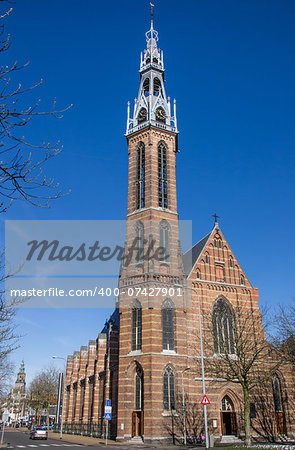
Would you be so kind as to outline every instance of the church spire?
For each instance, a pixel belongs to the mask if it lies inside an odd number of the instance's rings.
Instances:
[[[147,126],[152,125],[173,132],[178,133],[177,127],[176,110],[176,102],[174,99],[174,107],[171,109],[170,98],[166,96],[165,87],[163,51],[159,49],[157,44],[158,40],[158,32],[154,29],[153,10],[154,5],[151,3],[151,23],[150,28],[146,33],[146,49],[141,53],[140,64],[140,83],[138,95],[134,103],[133,114],[130,114],[130,104],[128,101],[127,114],[127,122],[126,135],[129,135]]]

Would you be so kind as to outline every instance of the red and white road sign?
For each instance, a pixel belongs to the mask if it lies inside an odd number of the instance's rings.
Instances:
[[[204,395],[201,402],[202,405],[207,405],[211,404],[207,396],[208,395]]]

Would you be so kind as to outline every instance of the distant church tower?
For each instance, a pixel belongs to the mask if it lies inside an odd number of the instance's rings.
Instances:
[[[180,356],[185,347],[184,314],[177,309],[177,302],[183,302],[180,298],[174,298],[173,291],[167,291],[183,281],[184,277],[181,248],[179,241],[175,167],[178,148],[178,135],[175,99],[172,107],[170,98],[166,96],[165,87],[163,52],[157,47],[158,33],[154,29],[152,17],[150,30],[146,34],[147,47],[140,59],[140,84],[132,115],[128,104],[126,137],[128,146],[129,163],[128,186],[128,203],[126,233],[126,255],[131,247],[136,248],[132,260],[126,262],[121,269],[119,284],[120,290],[119,306],[120,320],[117,433],[117,440],[127,440],[133,438],[139,440],[144,436],[145,443],[161,435],[163,404],[167,406],[167,410],[174,409],[174,364],[185,367],[185,363]],[[167,289],[157,294],[157,289]],[[159,250],[158,254],[152,253]]]
[[[22,359],[21,363],[17,376],[17,378],[15,384],[15,391],[17,391],[21,393],[25,393],[26,391],[26,378],[24,362]]]

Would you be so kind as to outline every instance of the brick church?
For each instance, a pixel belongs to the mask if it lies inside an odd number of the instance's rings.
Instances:
[[[175,167],[178,150],[178,132],[175,101],[166,96],[163,53],[158,46],[158,34],[151,19],[151,28],[146,34],[147,45],[140,58],[140,83],[138,96],[132,109],[128,103],[126,135],[129,161],[128,184],[128,203],[126,225],[126,249],[131,248],[136,241],[136,251],[131,259],[122,263],[119,278],[120,293],[116,309],[97,338],[68,357],[65,387],[65,402],[63,414],[65,432],[103,437],[105,430],[104,409],[108,398],[112,402],[112,418],[109,424],[110,436],[119,441],[152,442],[156,440],[181,440],[184,433],[188,439],[204,435],[204,416],[201,401],[204,393],[203,380],[210,403],[207,407],[207,421],[209,433],[219,440],[229,437],[234,441],[244,437],[245,425],[243,391],[240,384],[227,378],[221,369],[219,375],[205,362],[216,361],[221,354],[227,353],[234,362],[236,358],[235,325],[242,310],[251,317],[246,328],[253,339],[265,339],[258,303],[258,291],[249,281],[219,227],[216,215],[213,229],[186,253],[182,254],[179,236]],[[261,392],[252,390],[250,397],[252,435],[265,436],[269,433],[289,437],[294,431],[290,390],[295,380],[290,369],[275,368],[266,362],[266,367],[272,370],[265,399],[261,401]],[[200,344],[204,348],[205,374],[202,378]],[[269,415],[269,430],[263,429],[266,404]],[[153,256],[146,255],[148,247],[153,249]],[[200,336],[199,322],[202,324],[202,343]]]

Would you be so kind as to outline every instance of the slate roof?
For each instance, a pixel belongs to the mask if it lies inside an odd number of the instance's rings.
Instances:
[[[210,237],[212,231],[208,234],[183,255],[183,261],[184,271],[187,277],[189,275],[191,271],[198,259]]]

